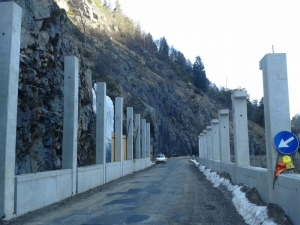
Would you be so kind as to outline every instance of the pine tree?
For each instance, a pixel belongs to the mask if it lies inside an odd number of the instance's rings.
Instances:
[[[147,48],[146,48],[148,52],[154,53],[157,52],[157,47],[153,40],[153,38],[151,34],[149,33],[148,33],[145,38],[145,41]]]
[[[184,54],[179,51],[177,52],[177,56],[175,61],[181,68],[185,70],[187,69],[186,66],[186,59],[184,55]]]
[[[158,51],[161,55],[162,56],[165,58],[168,58],[169,56],[169,51],[170,47],[169,47],[166,39],[164,38],[166,37],[162,37],[159,42],[159,49]]]
[[[172,62],[175,62],[177,58],[177,50],[172,46],[171,45],[170,54],[169,52],[169,57]]]
[[[204,92],[208,91],[207,90],[208,82],[208,80],[206,76],[205,68],[200,57],[201,56],[197,56],[193,65],[194,84],[194,86],[200,89]]]
[[[115,9],[114,10],[115,14],[119,14],[120,15],[122,11],[121,8],[121,6],[118,0],[116,0],[115,5]]]
[[[257,110],[257,115],[255,120],[256,120],[255,122],[261,126],[263,127],[265,126],[264,117],[264,98],[262,97],[258,105]]]
[[[117,26],[120,26],[122,22],[122,11],[121,6],[118,0],[116,0],[115,3],[115,7],[113,11],[113,16],[116,22]]]

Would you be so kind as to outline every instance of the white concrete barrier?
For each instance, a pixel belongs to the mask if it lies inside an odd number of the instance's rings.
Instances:
[[[103,173],[104,173],[103,168],[103,164],[98,164],[100,165],[94,165],[90,166],[82,167],[77,168],[77,193],[81,193],[101,185],[104,184]]]
[[[142,159],[141,160],[141,168],[140,169],[142,170],[146,168],[148,164],[148,160],[149,161],[151,160],[148,158],[144,158]]]
[[[141,159],[135,159],[133,160],[133,164],[134,170],[135,172],[140,170],[141,168]]]
[[[121,177],[121,162],[114,162],[110,163],[106,163],[106,182],[109,182],[113,180],[117,179]]]
[[[63,170],[43,172],[33,174],[17,175],[15,178],[15,212],[17,216],[19,216],[26,213],[46,206],[62,200],[72,195],[72,173],[71,169],[67,169]]]
[[[277,196],[281,196],[276,198],[276,204],[281,207],[290,218],[292,221],[294,225],[299,224],[300,220],[300,212],[299,214],[300,206],[300,194],[299,190],[300,184],[300,174],[281,174],[277,179],[274,190],[276,195]]]
[[[124,176],[133,172],[133,164],[132,160],[125,160],[127,161],[123,161],[122,165],[123,169],[123,176]]]

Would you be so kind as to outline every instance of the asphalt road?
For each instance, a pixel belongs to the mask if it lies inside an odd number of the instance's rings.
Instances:
[[[188,158],[171,158],[164,164],[156,164],[149,168],[126,176],[79,195],[74,196],[63,201],[14,219],[8,222],[0,222],[0,224],[35,225],[55,225],[59,224],[86,225],[137,224],[152,224],[167,225],[184,224],[207,225],[217,224],[218,225],[243,225],[245,222],[235,209],[229,196],[219,189],[214,187]]]

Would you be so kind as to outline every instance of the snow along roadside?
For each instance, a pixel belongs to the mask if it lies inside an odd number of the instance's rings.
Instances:
[[[267,206],[258,206],[249,202],[245,195],[245,193],[240,190],[241,186],[236,185],[232,185],[229,180],[221,177],[215,172],[213,172],[209,169],[205,169],[205,166],[199,164],[195,159],[190,159],[199,169],[213,185],[215,187],[219,187],[220,185],[224,185],[228,191],[232,192],[233,196],[232,201],[235,207],[238,212],[244,219],[247,224],[252,225],[278,225],[270,219],[267,214]]]

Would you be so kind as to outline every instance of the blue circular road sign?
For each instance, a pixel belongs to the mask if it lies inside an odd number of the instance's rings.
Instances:
[[[280,152],[284,154],[291,154],[295,152],[298,148],[299,147],[299,143],[297,137],[292,133],[288,131],[282,131],[275,135],[274,140],[274,147]]]

